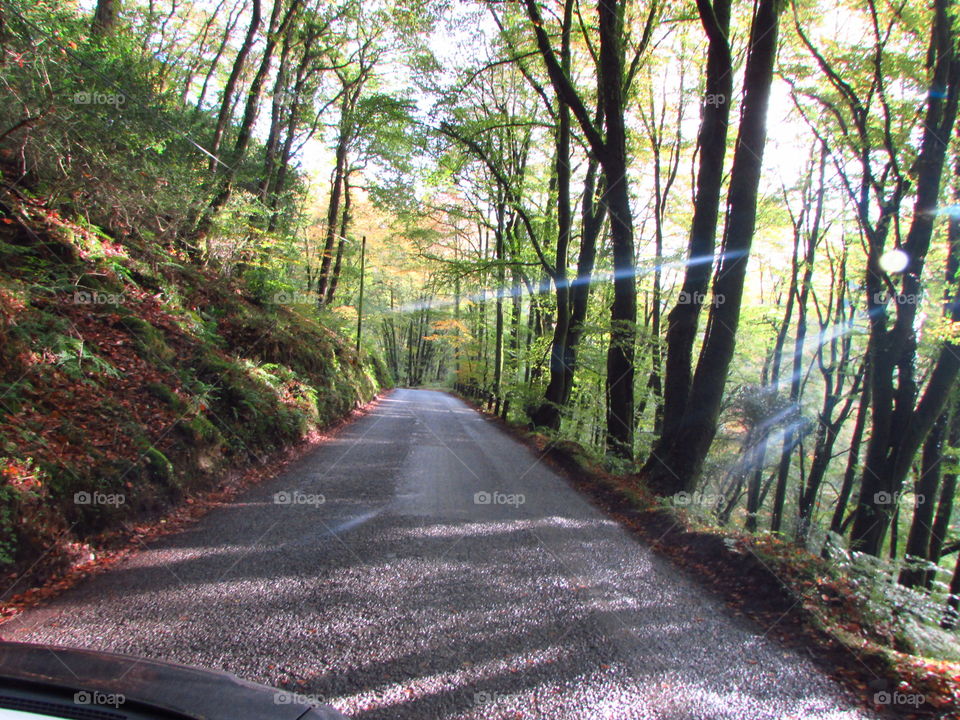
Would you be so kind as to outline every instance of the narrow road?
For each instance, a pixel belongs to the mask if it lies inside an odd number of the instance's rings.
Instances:
[[[492,718],[829,719],[869,717],[805,658],[770,641],[752,624],[732,617],[717,600],[598,511],[526,449],[458,400],[438,391],[398,390],[315,452],[184,531],[162,539],[122,564],[3,626],[9,639],[95,648],[225,670],[328,702],[353,718]]]

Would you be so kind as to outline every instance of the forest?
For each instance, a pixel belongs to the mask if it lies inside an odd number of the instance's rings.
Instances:
[[[697,527],[729,537],[768,539],[843,578],[905,653],[959,662],[960,574],[960,125],[960,10],[953,0],[600,0],[410,0],[5,0],[0,6],[0,158],[3,170],[2,223],[15,227],[37,201],[161,263],[189,264],[235,284],[260,308],[287,308],[343,335],[390,385],[449,389],[507,422],[569,448]],[[7,496],[16,493],[25,455],[11,442],[1,450]],[[0,294],[8,311],[18,297],[8,282]],[[15,256],[5,240],[4,267]]]

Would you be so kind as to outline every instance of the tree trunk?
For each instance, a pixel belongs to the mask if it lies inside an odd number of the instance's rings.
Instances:
[[[953,404],[953,413],[946,445],[944,461],[949,469],[944,475],[935,517],[933,521],[929,544],[926,556],[931,563],[938,564],[941,560],[945,542],[950,528],[950,524],[957,486],[957,449],[960,445],[960,410],[954,400]],[[921,583],[927,589],[931,588],[935,579],[933,571],[925,571]]]
[[[857,511],[851,536],[853,549],[879,556],[893,514],[894,504],[917,451],[944,408],[951,388],[960,368],[960,358],[954,345],[945,343],[935,364],[922,399],[916,404],[917,389],[913,374],[916,346],[915,322],[917,306],[912,300],[920,295],[920,279],[932,236],[945,157],[956,115],[960,65],[954,57],[955,34],[951,17],[952,0],[936,0],[930,55],[934,60],[933,86],[944,92],[929,92],[920,152],[917,158],[916,199],[911,224],[903,248],[910,262],[902,276],[902,296],[906,301],[897,303],[895,324],[887,328],[885,274],[878,263],[883,247],[871,243],[866,280],[870,315],[869,351],[872,365],[872,404],[871,430]]]
[[[941,627],[945,629],[952,629],[956,626],[958,617],[960,617],[960,585],[960,555],[958,555],[952,579],[949,588],[950,595],[945,612],[941,621]]]
[[[745,276],[756,220],[757,196],[766,136],[766,117],[777,47],[781,0],[759,0],[750,37],[750,48],[745,71],[745,88],[739,135],[730,178],[727,221],[722,247],[723,253],[713,286],[713,299],[705,339],[683,416],[672,432],[665,431],[648,465],[646,476],[648,484],[663,495],[693,490],[715,433],[728,371],[734,352]]]
[[[700,0],[698,6],[700,18],[709,39],[707,56],[705,96],[697,142],[699,161],[693,216],[688,244],[686,268],[679,301],[667,316],[663,422],[662,437],[670,437],[676,432],[687,404],[692,378],[693,351],[702,304],[707,294],[714,255],[733,86],[732,60],[728,40],[730,17],[730,0]],[[655,457],[652,453],[646,468],[651,471],[655,465]],[[665,448],[659,442],[654,449],[654,453],[663,453]]]
[[[232,194],[233,184],[250,142],[258,114],[264,84],[269,74],[277,39],[297,11],[301,0],[292,0],[283,21],[278,29],[279,14],[283,4],[281,0],[277,0],[272,11],[267,34],[267,39],[262,59],[247,94],[243,116],[228,166],[223,171],[218,173],[220,188],[199,222],[197,234],[199,238],[205,237],[215,216],[228,202]]]
[[[252,11],[250,23],[247,32],[235,58],[230,75],[224,88],[219,112],[210,151],[214,157],[210,159],[209,168],[211,172],[218,171],[218,163],[215,158],[219,154],[224,134],[230,120],[234,97],[237,92],[237,87],[249,54],[254,42],[261,23],[261,0],[252,0]]]
[[[604,222],[605,206],[595,200],[597,164],[596,158],[591,158],[588,165],[581,208],[581,238],[576,277],[568,283],[568,300],[570,307],[566,330],[563,337],[562,355],[558,353],[556,344],[551,348],[551,375],[543,402],[533,415],[532,420],[535,425],[559,429],[561,410],[570,403],[577,365],[578,346],[583,333],[583,326],[586,316],[596,255],[596,244]],[[558,339],[555,326],[554,343]],[[558,316],[557,327],[562,322]]]
[[[347,162],[347,152],[350,129],[342,117],[335,158],[335,165],[332,177],[330,198],[328,204],[327,220],[325,238],[321,256],[321,262],[317,282],[317,291],[318,305],[322,308],[325,302],[334,247],[337,233],[337,222],[340,211],[340,207]],[[345,105],[341,112],[347,112]]]
[[[215,74],[221,58],[231,38],[237,21],[246,5],[246,0],[243,0],[240,11],[233,15],[232,11],[229,17],[217,50],[208,67],[197,103],[194,110],[194,116],[198,115],[202,110],[205,99],[210,86],[210,82]]]
[[[557,193],[557,239],[554,269],[554,280],[556,292],[557,314],[550,356],[550,378],[542,402],[531,418],[533,425],[556,430],[560,428],[562,410],[569,398],[564,392],[567,385],[567,376],[574,372],[569,362],[568,338],[571,318],[571,289],[568,282],[567,263],[568,246],[572,227],[572,216],[570,198],[570,128],[571,120],[569,106],[559,101],[555,165]],[[561,67],[568,75],[570,70],[570,30],[572,19],[573,0],[565,0],[561,47]]]
[[[268,198],[273,179],[276,175],[281,132],[285,119],[284,114],[289,112],[288,81],[288,70],[291,47],[293,24],[288,27],[283,41],[277,73],[274,83],[271,101],[270,128],[264,150],[264,169],[258,190],[262,202],[268,205]]]
[[[943,411],[924,442],[919,476],[915,483],[915,507],[905,551],[907,563],[899,575],[899,583],[907,587],[914,587],[922,583],[925,573],[923,568],[911,565],[911,559],[924,561],[928,559],[937,492],[939,488],[943,463],[943,444],[946,435],[949,411]]]
[[[259,111],[264,85],[269,75],[273,57],[278,38],[296,13],[301,0],[292,0],[282,23],[278,26],[280,11],[283,5],[282,0],[276,0],[270,20],[266,43],[261,61],[248,92],[243,116],[235,143],[231,159],[232,171],[228,173],[231,179],[235,174],[237,165],[244,157],[250,141]]]
[[[792,257],[790,283],[787,293],[783,319],[777,333],[772,354],[772,367],[769,385],[779,394],[779,387],[784,348],[791,321],[796,293],[796,286],[798,274],[798,248],[795,242]],[[757,454],[757,465],[748,487],[747,502],[747,515],[745,529],[754,533],[758,526],[758,516],[766,495],[761,489],[763,477],[764,463],[767,451],[769,431],[763,434],[758,443]]]
[[[749,532],[756,532],[761,504],[761,493],[764,465],[767,449],[767,440],[768,432],[763,432],[757,440],[751,460],[753,469],[750,473],[750,478],[747,484],[747,498],[746,515],[744,527]],[[783,323],[778,332],[778,342],[764,364],[761,374],[761,386],[768,387],[771,383],[768,372],[772,360],[777,360],[778,352],[782,350],[782,337],[785,341],[785,329]],[[779,362],[775,362],[773,385],[779,381]]]
[[[344,177],[343,184],[343,195],[344,199],[343,206],[336,257],[333,268],[324,304],[328,306],[332,304],[335,296],[341,273],[342,263],[345,247],[348,228],[350,220],[351,204],[351,198],[349,178],[349,173]]]
[[[120,8],[120,0],[98,0],[90,28],[90,36],[93,38],[105,38],[110,36],[114,33]]]
[[[778,331],[774,364],[775,390],[779,398],[780,372],[786,338],[791,324],[794,306],[798,297],[799,269],[799,238],[795,233],[791,267],[790,283],[783,321]],[[771,530],[775,532],[780,530],[786,494],[786,486],[783,456],[783,451],[781,447],[781,455],[776,474],[777,481],[774,490],[774,501],[771,516]],[[794,384],[791,379],[791,393]]]
[[[633,457],[634,421],[634,366],[636,327],[636,287],[633,226],[628,179],[626,129],[624,114],[623,81],[623,45],[622,30],[624,3],[610,0],[600,0],[598,4],[600,44],[600,87],[604,108],[606,132],[604,153],[600,158],[606,180],[607,196],[606,203],[611,222],[611,238],[614,274],[614,297],[611,309],[610,341],[607,356],[606,396],[607,400],[607,449],[614,454],[628,459]]]
[[[829,342],[830,354],[829,363],[824,362],[824,345],[822,341],[817,347],[816,357],[824,383],[824,395],[818,422],[814,451],[808,481],[800,500],[798,528],[802,531],[801,539],[804,543],[820,490],[833,457],[833,449],[843,427],[850,415],[857,400],[857,396],[866,385],[867,360],[862,360],[855,374],[846,399],[836,418],[832,415],[839,402],[849,374],[847,368],[851,361],[854,315],[848,298],[846,264],[847,260],[845,251],[841,258],[838,271],[832,273],[831,281],[835,289],[836,299],[832,313],[828,313],[820,324],[821,337],[829,332],[832,336]],[[842,504],[846,505],[850,490],[844,478],[844,486],[841,490]],[[843,327],[844,332],[836,333],[832,328]]]
[[[504,258],[505,236],[509,223],[505,223],[505,207],[501,204],[497,210],[498,220],[495,235],[496,286],[495,297],[495,331],[494,346],[493,391],[494,414],[499,414],[502,400],[503,350],[504,338],[504,324],[503,301],[505,276],[504,267]]]
[[[600,44],[598,82],[598,103],[605,123],[606,137],[602,137],[597,124],[592,121],[582,101],[553,51],[536,0],[526,0],[525,4],[539,48],[555,90],[561,102],[570,107],[602,168],[606,179],[606,209],[610,216],[614,272],[614,299],[611,310],[611,334],[607,357],[606,400],[606,447],[614,454],[630,458],[633,452],[634,372],[636,303],[633,232],[627,172],[626,126],[624,121],[623,54],[623,20],[624,2],[599,1],[598,8]],[[653,18],[652,12],[647,21],[648,30]]]
[[[823,184],[827,153],[821,152],[818,189],[812,225],[808,231],[804,259],[804,270],[797,301],[797,322],[790,387],[789,402],[796,415],[790,421],[784,433],[775,492],[775,506],[771,531],[781,531],[785,496],[789,480],[791,462],[794,449],[802,439],[802,433],[801,397],[803,374],[803,352],[806,340],[809,297],[811,291],[816,248],[819,243],[824,196]],[[801,490],[797,536],[805,539],[807,531],[806,525],[819,485],[812,493],[809,506],[804,504],[806,494]],[[806,204],[798,217],[795,236],[798,244],[801,238],[807,212]],[[829,409],[832,414],[832,404]]]

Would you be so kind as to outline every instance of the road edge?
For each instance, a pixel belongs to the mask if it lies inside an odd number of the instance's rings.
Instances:
[[[122,561],[147,549],[149,543],[181,531],[200,520],[214,509],[232,501],[242,493],[283,473],[287,467],[333,439],[349,425],[373,411],[396,388],[388,388],[380,391],[365,403],[360,404],[324,428],[314,428],[294,444],[282,447],[267,455],[260,464],[227,470],[223,481],[216,488],[202,491],[184,498],[162,515],[148,522],[133,526],[128,526],[101,537],[102,543],[95,548],[93,558],[71,565],[43,582],[0,602],[0,641],[4,640],[3,626],[22,613],[55,598],[84,580],[107,571]]]
[[[689,579],[721,601],[734,616],[748,619],[765,635],[782,647],[808,656],[819,670],[837,682],[855,704],[884,718],[934,718],[946,720],[960,716],[960,707],[953,705],[937,708],[927,706],[920,711],[882,707],[873,701],[876,693],[902,691],[903,674],[890,664],[887,658],[877,653],[861,652],[847,646],[819,625],[804,603],[768,566],[746,547],[731,548],[720,535],[693,530],[629,476],[614,475],[593,464],[577,452],[579,445],[569,441],[555,441],[520,424],[509,422],[479,405],[473,400],[448,389],[443,389],[523,445],[598,509],[663,558],[667,559]],[[777,633],[770,633],[771,624],[777,627]],[[922,678],[911,676],[917,683]]]

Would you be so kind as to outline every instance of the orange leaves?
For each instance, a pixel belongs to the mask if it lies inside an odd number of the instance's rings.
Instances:
[[[25,461],[12,458],[3,458],[0,465],[0,475],[7,486],[21,491],[40,490],[43,484],[40,473],[29,460]]]

